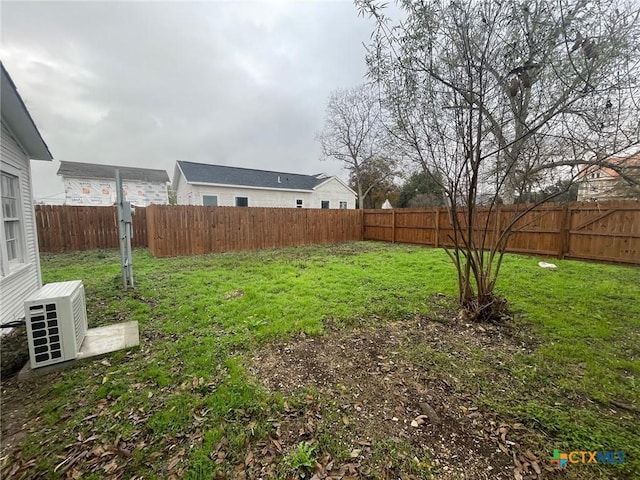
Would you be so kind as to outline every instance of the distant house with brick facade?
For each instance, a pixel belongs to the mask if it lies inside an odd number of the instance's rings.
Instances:
[[[634,199],[640,198],[640,185],[633,182],[640,182],[640,151],[631,155],[612,159],[607,162],[613,164],[615,168],[593,165],[585,166],[579,174],[579,180],[578,201],[600,201]]]

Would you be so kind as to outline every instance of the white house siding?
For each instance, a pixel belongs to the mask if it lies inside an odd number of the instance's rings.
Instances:
[[[0,323],[21,319],[24,315],[23,301],[41,286],[40,277],[39,253],[35,228],[31,184],[31,173],[30,164],[27,156],[3,123],[1,134],[1,146],[0,169],[19,178],[22,215],[23,263],[12,266],[9,271],[0,273]]]
[[[178,175],[177,181],[176,192],[176,196],[177,204],[182,205],[193,205],[191,188],[192,189],[191,185],[185,182],[184,178],[177,168],[174,175]],[[200,199],[200,205],[202,202]]]
[[[218,206],[236,206],[236,197],[248,197],[248,207],[257,207],[297,208],[297,200],[303,200],[302,208],[321,208],[321,201],[330,201],[330,209],[339,209],[341,201],[347,203],[347,208],[355,209],[355,196],[336,179],[332,179],[323,184],[315,191],[294,191],[267,189],[189,184],[182,177],[178,179],[176,191],[178,204],[187,205],[203,205],[203,196],[207,195],[216,196]]]
[[[104,206],[113,205],[116,201],[116,194],[115,179],[87,179],[62,177],[65,188],[65,205],[81,205]],[[165,183],[159,182],[150,182],[123,180],[122,184],[126,199],[136,206],[143,207],[153,204],[168,204],[168,195]]]
[[[248,198],[248,207],[269,207],[292,208],[296,208],[296,200],[303,199],[303,208],[309,208],[309,204],[312,194],[304,191],[297,192],[293,191],[257,189],[249,188],[200,185],[190,185],[191,189],[185,189],[187,202],[183,203],[195,205],[203,205],[203,195],[213,195],[217,196],[218,206],[236,206],[236,197],[244,197]]]
[[[311,208],[321,208],[321,201],[330,201],[329,205],[331,209],[335,209],[339,208],[340,202],[347,202],[347,209],[355,209],[355,195],[340,182],[336,178],[332,178],[325,183],[318,186],[312,196],[311,203]]]

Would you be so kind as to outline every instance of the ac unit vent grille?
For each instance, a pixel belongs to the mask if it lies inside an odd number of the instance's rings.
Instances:
[[[84,339],[86,333],[85,320],[85,307],[84,298],[81,291],[78,291],[72,300],[73,315],[73,319],[75,328],[74,329],[76,337],[76,345],[81,345]]]
[[[54,303],[49,304],[31,305],[29,309],[32,315],[30,319],[30,327],[33,339],[33,348],[35,357],[35,361],[39,363],[62,358],[60,338],[58,325],[57,310],[57,305]]]

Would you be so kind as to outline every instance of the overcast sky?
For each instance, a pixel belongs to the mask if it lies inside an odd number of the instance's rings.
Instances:
[[[326,99],[333,89],[351,87],[365,80],[364,44],[373,29],[371,20],[359,17],[352,2],[298,2],[274,1],[254,2],[42,2],[1,2],[1,36],[0,55],[56,161],[32,163],[35,199],[63,195],[63,185],[56,172],[61,160],[165,169],[172,179],[175,160],[180,160],[311,174],[323,172],[345,176],[338,161],[320,161],[320,149],[314,135],[323,127]]]

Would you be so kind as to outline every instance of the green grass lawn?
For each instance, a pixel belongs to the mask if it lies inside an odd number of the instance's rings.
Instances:
[[[60,478],[81,473],[82,478],[102,478],[113,471],[127,477],[166,478],[177,468],[187,478],[226,478],[252,447],[268,438],[271,419],[302,400],[267,392],[245,367],[252,353],[269,344],[299,334],[326,336],[329,326],[345,330],[403,320],[435,311],[434,298],[455,297],[455,269],[443,250],[363,242],[326,247],[311,247],[178,258],[152,258],[146,249],[134,251],[135,291],[122,291],[118,251],[42,255],[43,282],[82,279],[86,290],[90,327],[134,320],[140,324],[141,348],[115,354],[106,359],[83,363],[61,374],[38,378],[26,389],[16,382],[3,389],[3,396],[23,396],[28,435],[22,441],[21,453],[10,460],[23,463],[24,478]],[[527,445],[545,460],[556,449],[563,451],[624,450],[628,462],[619,466],[570,465],[565,478],[640,478],[640,268],[555,260],[557,272],[539,268],[535,257],[506,256],[497,290],[509,299],[516,327],[527,330],[535,339],[534,352],[505,357],[498,371],[478,350],[458,362],[461,385],[482,409],[496,413],[504,421],[521,423],[530,431]],[[278,476],[287,478],[326,451],[339,458],[341,446],[327,440],[309,447],[297,445],[276,459]],[[119,449],[112,462],[93,474],[91,459],[110,449]],[[80,445],[89,445],[98,450],[76,462],[67,461],[70,451],[81,451]],[[432,368],[446,370],[451,360],[445,353],[430,356]],[[404,352],[420,364],[420,351]],[[215,456],[222,442],[225,446],[225,457]],[[478,385],[483,374],[494,380]]]

